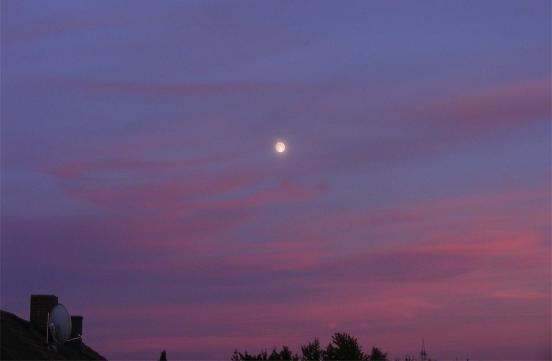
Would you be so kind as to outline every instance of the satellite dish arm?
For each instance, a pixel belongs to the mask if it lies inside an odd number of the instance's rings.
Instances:
[[[46,342],[48,345],[49,341],[49,328],[50,314],[48,311],[47,316],[46,333]]]

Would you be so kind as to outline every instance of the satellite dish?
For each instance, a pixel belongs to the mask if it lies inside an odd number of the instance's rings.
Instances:
[[[66,308],[62,304],[58,304],[50,311],[48,321],[48,330],[51,337],[53,341],[57,344],[62,344],[70,338],[71,332],[71,318]]]

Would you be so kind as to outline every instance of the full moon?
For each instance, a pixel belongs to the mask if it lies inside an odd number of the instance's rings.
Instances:
[[[276,143],[274,147],[275,147],[276,152],[281,153],[283,153],[285,151],[286,147],[285,143],[284,143],[280,141]]]

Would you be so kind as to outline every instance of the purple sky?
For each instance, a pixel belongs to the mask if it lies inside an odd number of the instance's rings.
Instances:
[[[300,1],[179,2],[103,1],[2,1],[2,183],[1,308],[27,318],[30,293],[56,293],[72,313],[84,315],[84,341],[112,359],[154,359],[166,348],[170,359],[228,359],[235,348],[253,351],[286,344],[294,349],[317,336],[325,346],[334,331],[347,331],[358,337],[365,349],[377,344],[393,357],[418,352],[424,336],[430,356],[442,359],[469,356],[473,359],[551,359],[550,156],[551,5],[549,1]],[[272,149],[276,139],[285,139],[289,151],[279,156]]]

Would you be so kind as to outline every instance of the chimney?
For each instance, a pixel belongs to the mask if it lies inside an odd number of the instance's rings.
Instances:
[[[58,303],[58,297],[54,295],[31,295],[30,306],[30,321],[33,326],[41,330],[45,329],[47,324],[48,314],[54,306],[55,307]]]
[[[73,315],[71,317],[71,334],[70,338],[75,338],[79,336],[79,335],[82,336],[82,330],[83,316]]]

